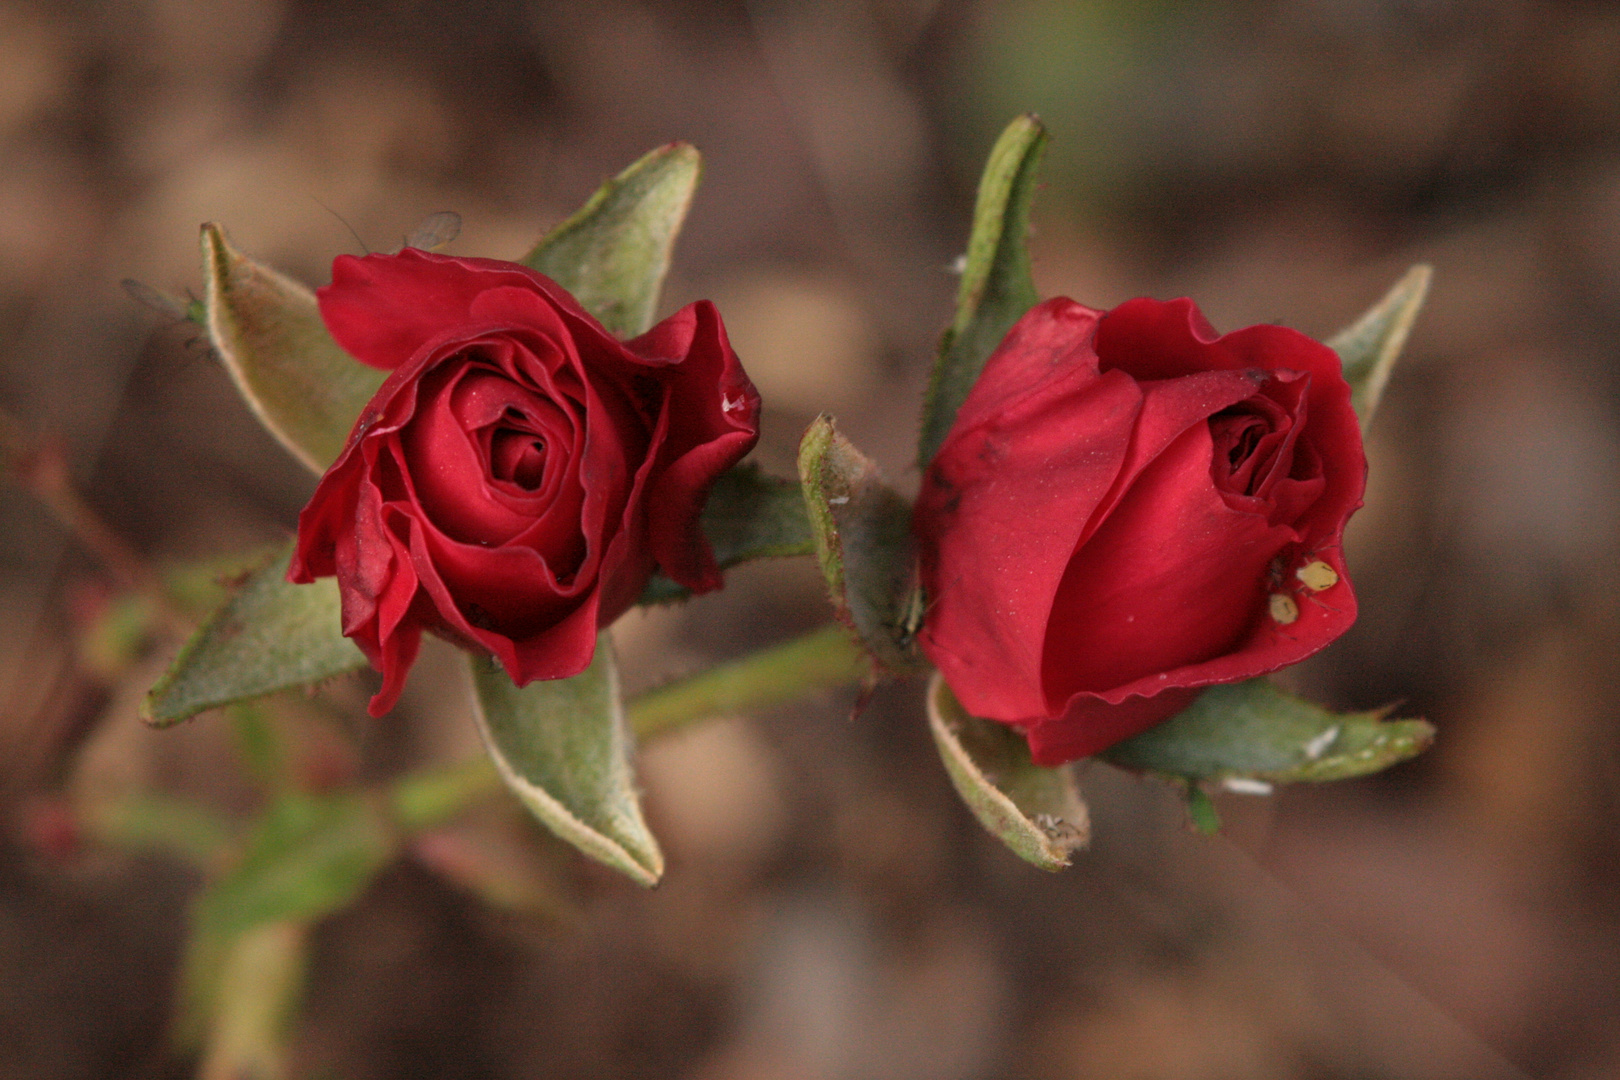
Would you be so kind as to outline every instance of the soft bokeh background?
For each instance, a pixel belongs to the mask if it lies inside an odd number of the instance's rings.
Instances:
[[[822,408],[909,488],[914,417],[934,339],[947,319],[979,162],[1007,118],[1035,109],[1053,130],[1034,242],[1040,287],[1104,307],[1135,295],[1194,296],[1218,328],[1275,320],[1326,337],[1368,305],[1414,261],[1435,264],[1435,288],[1371,436],[1372,488],[1347,542],[1362,622],[1297,680],[1340,708],[1400,703],[1440,728],[1432,753],[1375,780],[1218,799],[1229,829],[1217,840],[1188,835],[1172,792],[1098,766],[1083,773],[1098,840],[1065,874],[1044,876],[998,848],[955,802],[923,728],[916,685],[888,688],[855,720],[846,695],[693,729],[646,749],[642,779],[671,870],[653,893],[596,872],[541,837],[517,834],[565,918],[496,913],[431,871],[433,851],[416,852],[317,934],[297,1069],[306,1077],[689,1077],[695,1080],[840,1080],[1614,1077],[1620,1058],[1620,74],[1620,6],[1545,0],[1007,0],[645,0],[320,3],[315,0],[0,0],[0,406],[27,430],[58,441],[95,506],[155,565],[217,555],[286,536],[314,482],[259,429],[194,334],[130,303],[118,279],[197,289],[196,225],[214,219],[246,250],[318,285],[337,252],[391,248],[428,212],[452,207],[467,223],[451,253],[512,257],[641,151],[678,137],[701,147],[707,168],[664,302],[715,298],[768,404],[762,458],[785,473],[800,430]],[[50,808],[89,789],[182,791],[242,810],[253,801],[219,716],[162,734],[141,728],[133,705],[167,655],[109,675],[75,643],[108,578],[20,486],[0,504],[0,1078],[182,1077],[193,1067],[166,1052],[163,1034],[193,873],[171,861],[67,844]],[[744,568],[723,594],[620,624],[628,677],[642,686],[817,624],[827,612],[804,561]],[[355,725],[363,776],[475,752],[451,655],[427,654],[396,717]]]

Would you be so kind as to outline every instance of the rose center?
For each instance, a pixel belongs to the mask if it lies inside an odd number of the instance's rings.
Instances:
[[[1217,481],[1221,487],[1236,494],[1253,495],[1268,471],[1269,459],[1274,458],[1282,441],[1280,437],[1266,438],[1276,435],[1273,418],[1261,416],[1240,406],[1215,415],[1209,422],[1217,457],[1224,458],[1225,469],[1217,469]]]
[[[504,427],[497,429],[492,438],[490,454],[492,475],[497,479],[513,483],[526,490],[531,491],[538,489],[542,483],[546,458],[546,444],[542,438],[533,433]]]

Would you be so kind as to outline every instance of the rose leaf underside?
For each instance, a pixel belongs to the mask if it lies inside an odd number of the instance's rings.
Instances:
[[[386,373],[359,363],[337,345],[322,322],[314,294],[301,284],[241,254],[230,245],[219,225],[205,224],[201,236],[205,282],[206,324],[211,342],[247,403],[264,426],[298,459],[319,474],[339,455],[358,416],[386,377]]]
[[[810,425],[801,442],[799,456],[800,478],[816,553],[837,618],[856,632],[865,648],[882,667],[898,673],[923,667],[915,646],[916,569],[908,502],[884,481],[875,463],[837,432],[831,418],[823,414]]]
[[[1070,767],[1046,768],[1032,764],[1024,736],[1004,725],[972,716],[963,709],[938,672],[928,685],[927,708],[930,728],[948,774],[959,795],[983,826],[1017,855],[1041,869],[1056,871],[1068,865],[1072,852],[1088,844],[1091,824]]]
[[[1387,720],[1388,709],[1339,714],[1288,694],[1264,678],[1207,689],[1190,707],[1170,720],[1103,751],[1101,758],[1128,769],[1160,774],[1188,783],[1209,782],[1242,792],[1264,793],[1269,784],[1346,779],[1376,772],[1416,755],[1432,742],[1435,730],[1422,719]]]
[[[486,746],[504,782],[544,825],[586,854],[646,886],[655,885],[663,873],[663,857],[642,816],[629,760],[631,740],[621,699],[611,637],[603,631],[590,668],[574,678],[535,682],[519,689],[494,660],[470,656],[476,715]]]
[[[290,542],[261,567],[249,574],[233,595],[192,635],[169,669],[148,694],[143,705],[143,717],[153,725],[166,726],[211,708],[319,681],[368,666],[365,656],[341,631],[340,597],[335,579],[322,579],[310,585],[291,585],[285,578],[292,547]]]
[[[710,490],[699,522],[721,570],[758,558],[810,555],[815,550],[804,500],[799,483],[765,474],[755,462],[744,462],[719,477]],[[661,574],[654,574],[640,598],[640,604],[658,604],[681,600],[690,595],[688,590]]]
[[[1032,114],[1013,120],[994,145],[981,178],[953,321],[944,333],[926,395],[919,438],[919,465],[925,470],[947,435],[961,406],[989,357],[1014,323],[1039,301],[1033,280],[1027,241],[1031,206],[1037,185],[1036,176],[1048,139],[1047,131]]]
[[[1352,389],[1352,404],[1365,434],[1392,371],[1426,296],[1432,276],[1432,268],[1420,264],[1411,268],[1379,302],[1354,323],[1326,343],[1340,355],[1345,377]]]
[[[550,231],[519,261],[559,282],[613,333],[626,338],[641,334],[652,325],[673,248],[701,174],[701,155],[690,144],[675,142],[652,151],[601,186],[578,212]]]

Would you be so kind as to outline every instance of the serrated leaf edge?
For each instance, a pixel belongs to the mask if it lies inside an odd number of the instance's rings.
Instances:
[[[154,708],[155,699],[177,680],[193,655],[202,648],[219,622],[229,615],[240,592],[240,586],[187,638],[163,674],[142,697],[138,706],[138,717],[148,726],[161,730],[183,722],[212,709],[277,693],[301,684],[294,683],[280,688],[212,702],[180,715],[158,717]],[[366,668],[370,663],[356,645],[353,666],[302,685],[315,685],[331,677]],[[250,578],[283,557],[291,547],[290,543],[285,547],[276,549],[261,563],[248,571],[243,580]]]

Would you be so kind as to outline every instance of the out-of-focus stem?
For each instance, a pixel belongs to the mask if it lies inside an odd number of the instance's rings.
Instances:
[[[814,691],[855,683],[870,675],[870,662],[841,625],[830,624],[808,634],[639,695],[627,704],[628,721],[637,735],[645,739],[693,721],[719,715],[752,711],[784,703]]]
[[[264,923],[242,933],[231,944],[221,973],[218,999],[199,1080],[240,1080],[246,1076],[261,1080],[283,1080],[287,1075],[287,1034],[302,992],[307,955],[308,926],[295,922]]]
[[[100,516],[81,495],[72,481],[66,457],[59,446],[33,438],[11,417],[0,412],[0,465],[47,508],[63,527],[124,587],[150,597],[167,626],[182,633],[189,629],[187,620],[176,611],[157,573]]]
[[[870,662],[843,627],[833,624],[637,696],[627,704],[627,720],[640,739],[654,738],[689,723],[716,716],[748,712],[785,703],[810,692],[856,683],[869,676]],[[489,760],[482,758],[404,777],[393,785],[389,797],[397,822],[408,831],[430,828],[450,820],[470,804],[500,787],[499,777]]]
[[[196,803],[159,795],[143,795],[93,804],[83,812],[82,823],[98,841],[126,848],[159,851],[175,856],[204,871],[215,868],[234,835],[229,820]]]
[[[409,831],[427,829],[446,822],[476,800],[500,788],[500,780],[493,763],[484,755],[473,760],[405,776],[394,783],[389,798],[395,817],[401,827]]]

